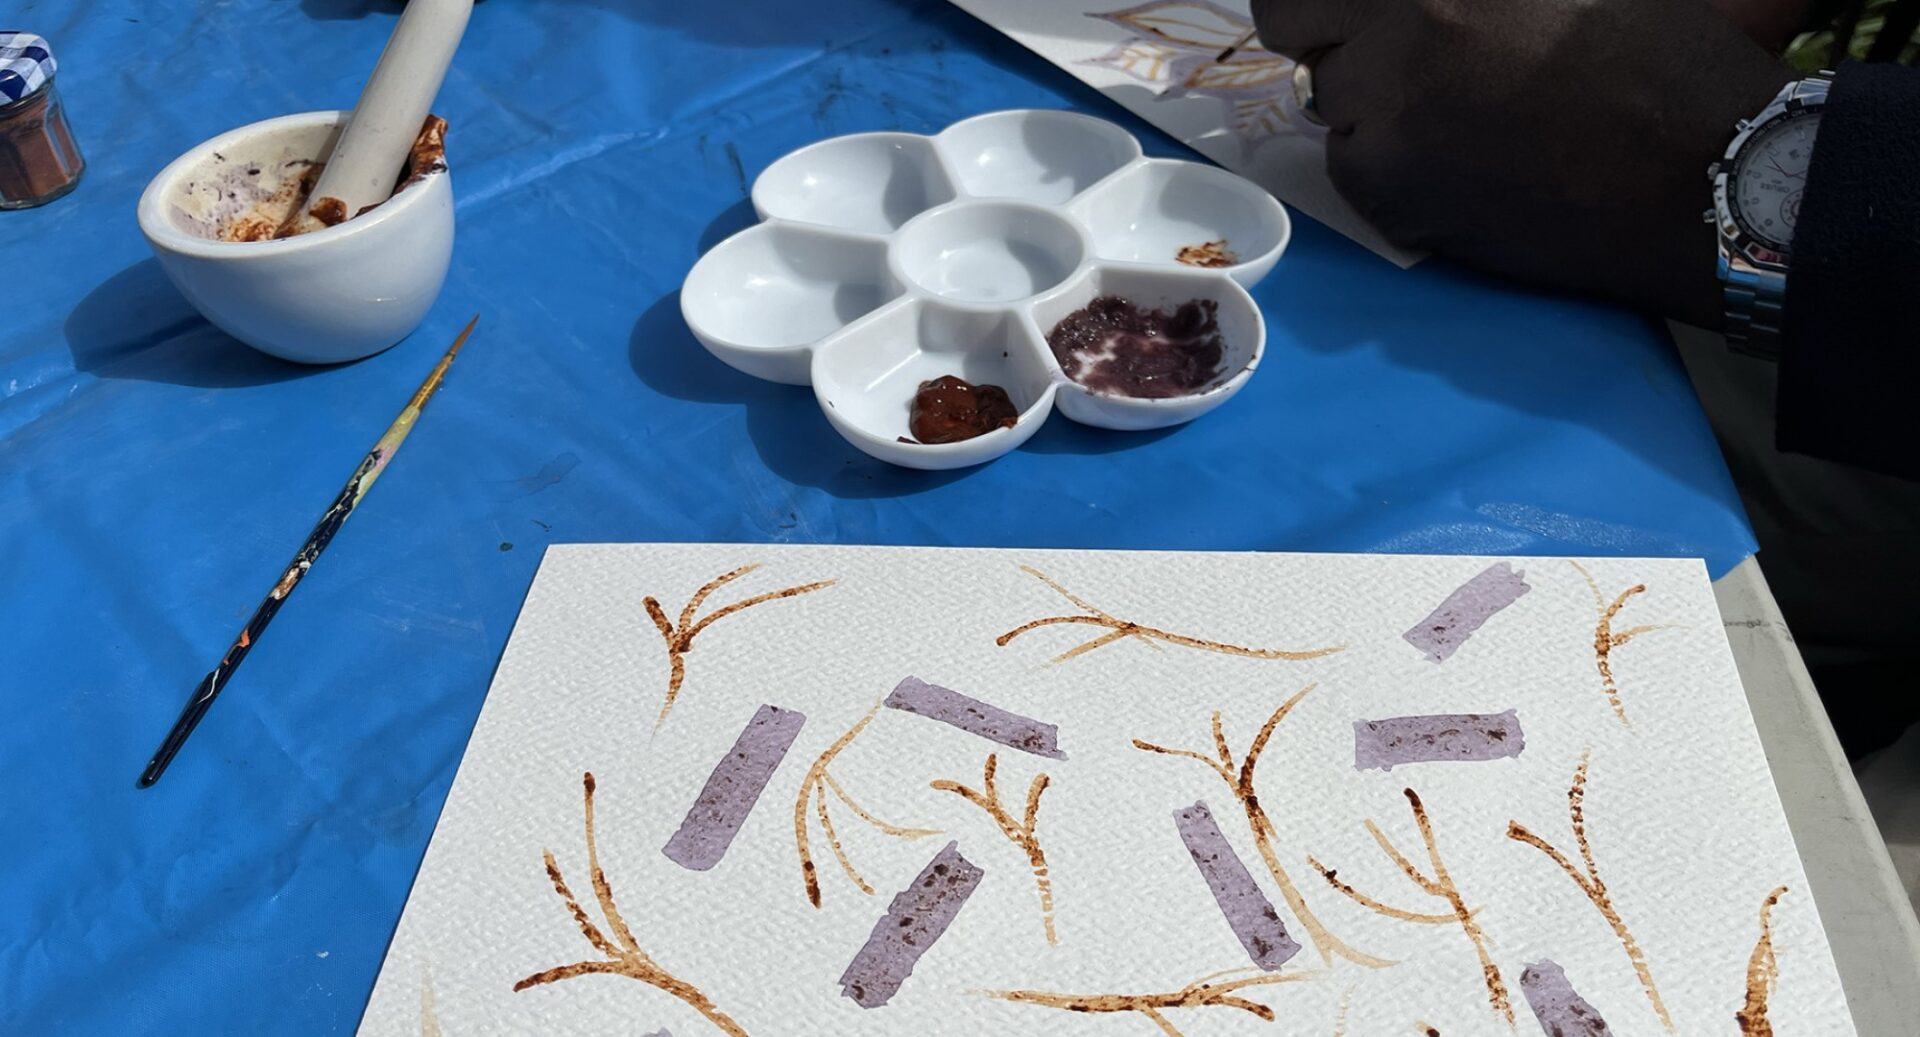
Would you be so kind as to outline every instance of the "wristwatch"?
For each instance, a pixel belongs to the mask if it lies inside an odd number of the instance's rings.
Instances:
[[[1768,359],[1778,359],[1782,327],[1782,313],[1794,229],[1798,216],[1817,132],[1833,73],[1822,71],[1785,86],[1759,114],[1737,124],[1737,132],[1721,159],[1709,168],[1715,206],[1703,215],[1718,228],[1718,274],[1722,283],[1726,336],[1733,350]]]

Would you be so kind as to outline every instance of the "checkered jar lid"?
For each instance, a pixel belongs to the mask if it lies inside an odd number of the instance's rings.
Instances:
[[[42,36],[23,31],[0,30],[0,105],[8,104],[32,94],[54,76],[57,66],[49,44]]]

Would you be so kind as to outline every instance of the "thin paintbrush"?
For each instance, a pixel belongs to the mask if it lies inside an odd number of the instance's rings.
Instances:
[[[438,390],[453,360],[478,321],[476,313],[356,470],[320,519],[275,586],[263,600],[218,664],[204,677],[137,782],[143,788],[153,785],[161,776],[267,626],[348,517],[350,517],[413,428],[430,397]]]
[[[1223,63],[1228,61],[1241,49],[1251,42],[1257,34],[1257,29],[1250,28],[1216,57],[1215,63]]]

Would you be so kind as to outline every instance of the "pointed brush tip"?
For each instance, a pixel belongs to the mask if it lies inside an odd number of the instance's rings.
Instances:
[[[477,312],[467,323],[459,333],[447,352],[448,358],[456,355],[461,349],[477,325],[481,315]]]

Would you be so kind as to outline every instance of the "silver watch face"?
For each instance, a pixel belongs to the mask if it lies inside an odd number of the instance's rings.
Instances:
[[[1797,221],[1820,115],[1818,109],[1790,113],[1761,128],[1740,150],[1729,180],[1728,202],[1734,217],[1744,231],[1764,246],[1780,252],[1788,251]]]

